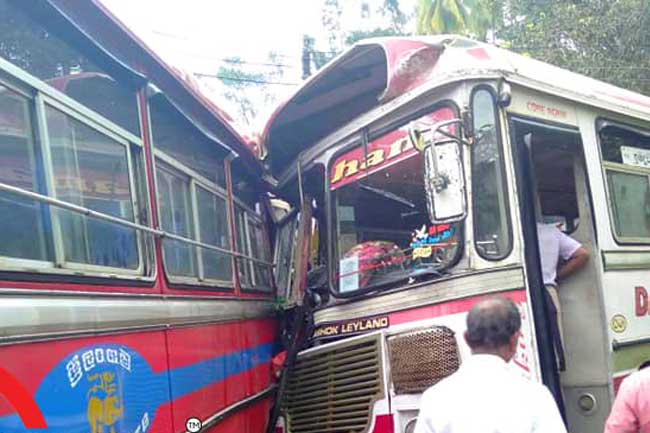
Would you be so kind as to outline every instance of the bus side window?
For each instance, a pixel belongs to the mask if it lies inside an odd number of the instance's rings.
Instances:
[[[624,243],[650,242],[650,157],[650,131],[644,131],[607,124],[599,129],[599,135],[609,198],[609,202],[614,229],[615,236],[619,242]]]
[[[30,108],[30,100],[7,88],[0,85],[0,144],[3,154],[0,164],[0,182],[32,192],[42,192],[43,173],[36,159],[36,150],[33,137]],[[45,206],[36,201],[6,192],[0,192],[0,212],[2,216],[3,226],[0,236],[0,255],[22,259],[45,261],[53,261],[53,255],[48,240],[51,233],[51,227],[44,218]]]

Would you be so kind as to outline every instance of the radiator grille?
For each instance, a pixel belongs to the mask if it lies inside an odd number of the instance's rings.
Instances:
[[[309,353],[298,358],[290,379],[285,404],[291,433],[357,433],[364,432],[369,424],[372,403],[382,393],[381,366],[379,336],[372,337],[345,343]]]
[[[445,327],[434,327],[428,329],[406,332],[388,338],[388,343],[391,371],[391,377],[395,392],[399,394],[414,393],[419,393],[453,373],[459,368],[460,362],[457,342],[452,330]]]

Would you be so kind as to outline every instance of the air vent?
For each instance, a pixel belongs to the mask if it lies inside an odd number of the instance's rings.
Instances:
[[[366,431],[370,423],[371,405],[383,392],[381,376],[380,337],[376,336],[338,343],[309,352],[298,358],[290,379],[285,404],[288,414],[289,430],[293,433],[361,433]]]
[[[460,362],[457,342],[453,331],[446,327],[434,327],[415,331],[411,331],[388,337],[388,343],[391,371],[391,377],[394,389],[397,394],[420,393],[454,372],[459,368]]]

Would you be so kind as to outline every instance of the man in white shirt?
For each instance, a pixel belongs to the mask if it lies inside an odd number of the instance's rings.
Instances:
[[[587,263],[589,252],[578,242],[562,232],[554,225],[537,223],[537,228],[543,281],[546,288],[547,303],[550,309],[550,314],[553,321],[550,325],[550,329],[553,336],[559,368],[562,372],[565,368],[561,314],[557,280],[562,279],[575,272]],[[559,262],[563,263],[558,270]]]
[[[414,433],[567,433],[556,404],[549,390],[541,384],[526,379],[511,369],[508,363],[515,354],[521,326],[520,314],[514,303],[507,298],[495,297],[480,302],[473,306],[467,317],[467,329],[465,339],[472,352],[472,356],[463,362],[459,370],[425,391],[420,402],[420,410]]]

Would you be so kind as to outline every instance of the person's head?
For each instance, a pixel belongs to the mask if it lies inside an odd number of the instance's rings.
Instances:
[[[467,330],[464,337],[473,354],[493,354],[502,357],[507,363],[515,354],[521,326],[520,314],[515,304],[508,298],[497,296],[480,301],[473,306],[467,316]]]
[[[650,367],[650,360],[646,360],[639,365],[638,369],[639,371],[647,368]]]

